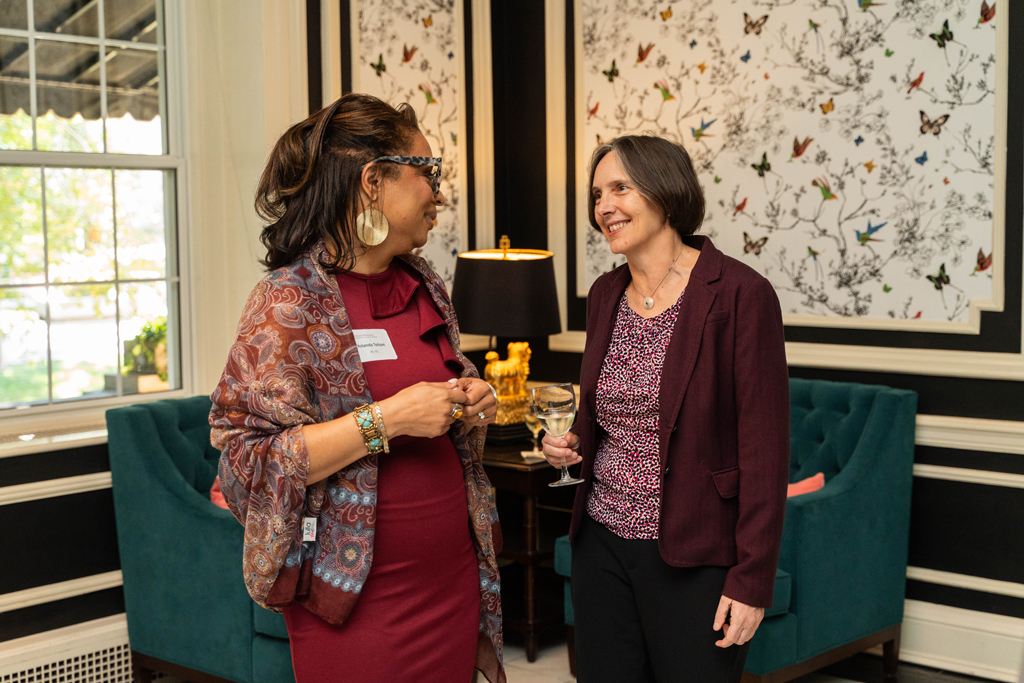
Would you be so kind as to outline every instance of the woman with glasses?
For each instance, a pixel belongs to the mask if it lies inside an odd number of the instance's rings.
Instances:
[[[411,106],[394,107],[367,95],[349,94],[288,130],[275,145],[257,191],[256,208],[267,223],[261,236],[268,273],[249,296],[221,381],[212,395],[212,442],[223,451],[219,482],[231,510],[244,526],[243,571],[249,594],[262,606],[284,612],[297,682],[471,681],[475,666],[493,683],[504,682],[497,564],[500,538],[492,491],[481,464],[485,427],[495,419],[496,398],[460,349],[457,322],[443,282],[414,251],[425,244],[445,199],[440,187],[441,158],[433,157]]]

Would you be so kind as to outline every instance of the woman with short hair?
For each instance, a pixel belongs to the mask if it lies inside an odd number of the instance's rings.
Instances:
[[[481,463],[485,428],[496,416],[496,397],[460,350],[457,320],[443,282],[413,250],[423,246],[445,200],[440,188],[441,158],[434,158],[410,105],[395,107],[368,95],[349,94],[288,130],[275,145],[257,191],[256,209],[268,223],[262,234],[268,272],[249,297],[221,380],[213,394],[211,442],[223,451],[219,482],[231,510],[244,526],[243,571],[248,593],[262,606],[284,612],[297,682],[471,681],[475,665],[494,683],[504,682],[497,554],[501,545],[493,494]]]
[[[605,237],[612,252],[626,256],[626,264],[598,278],[588,294],[586,346],[581,369],[581,399],[576,425],[564,439],[544,436],[544,452],[551,465],[583,463],[570,529],[577,672],[579,683],[689,680],[704,683],[740,681],[750,641],[771,601],[782,531],[789,459],[788,380],[780,306],[770,283],[752,269],[720,252],[707,238],[694,235],[704,219],[704,196],[688,155],[680,145],[652,136],[625,136],[597,148],[590,163],[588,211],[591,225]]]

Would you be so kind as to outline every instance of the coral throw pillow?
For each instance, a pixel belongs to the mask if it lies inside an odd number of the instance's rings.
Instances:
[[[788,485],[787,497],[791,497],[820,490],[825,484],[824,474],[820,472],[819,473],[800,481]],[[214,486],[219,486],[216,482]]]
[[[215,480],[210,491],[210,499],[213,504],[224,509],[229,509],[221,489],[218,476]],[[789,486],[792,488],[793,484]]]

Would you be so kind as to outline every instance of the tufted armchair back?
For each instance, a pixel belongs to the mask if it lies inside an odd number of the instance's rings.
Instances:
[[[885,387],[790,378],[790,415],[791,453],[789,481],[794,483],[822,471],[827,482],[844,468],[849,461],[860,439],[877,394]]]

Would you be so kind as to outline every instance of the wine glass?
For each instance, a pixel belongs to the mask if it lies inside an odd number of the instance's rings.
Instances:
[[[573,423],[576,413],[576,405],[575,392],[571,384],[558,384],[534,388],[532,392],[533,404],[536,415],[547,432],[554,437],[561,438],[567,434]],[[561,479],[548,485],[554,487],[580,484],[583,480],[571,477],[563,460],[561,471]]]
[[[536,408],[532,403],[526,407],[524,414],[524,420],[527,427],[533,436],[533,454],[540,454],[539,437],[542,430],[541,424],[536,414]]]

